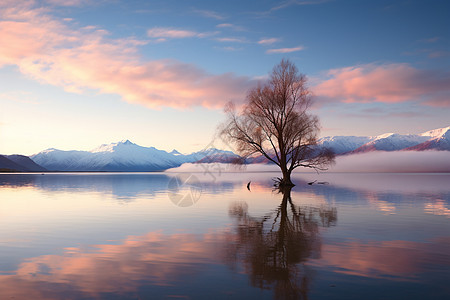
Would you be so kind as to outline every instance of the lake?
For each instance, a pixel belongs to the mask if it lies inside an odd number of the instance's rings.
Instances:
[[[450,299],[450,174],[329,174],[301,173],[295,175],[293,181],[297,184],[292,190],[280,192],[272,189],[272,179],[277,173],[248,173],[201,172],[197,173],[124,173],[0,174],[0,299],[309,299]]]

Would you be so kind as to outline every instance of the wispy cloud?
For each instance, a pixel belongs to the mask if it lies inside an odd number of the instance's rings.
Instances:
[[[314,90],[315,94],[325,100],[351,103],[352,102],[373,102],[396,103],[410,101],[420,102],[434,106],[450,106],[450,72],[446,71],[426,70],[421,70],[414,68],[407,64],[384,64],[382,65],[370,64],[356,66],[330,70],[327,74],[326,78],[322,82],[315,85]]]
[[[224,23],[216,25],[217,28],[227,28],[231,29],[235,31],[245,31],[245,28],[241,26],[236,25],[228,23]]]
[[[355,111],[356,112],[350,112],[339,114],[340,117],[347,118],[369,119],[377,120],[394,118],[396,119],[400,118],[409,119],[413,118],[420,117],[428,116],[429,114],[425,112],[406,111],[400,112],[389,112],[381,109],[378,111],[374,109],[366,109],[359,112]]]
[[[444,57],[450,56],[450,51],[437,49],[438,48],[426,48],[424,49],[417,49],[412,51],[408,51],[401,53],[404,55],[412,56],[419,55],[427,55],[425,56],[432,59],[436,59]]]
[[[204,32],[202,33],[194,31],[189,30],[172,28],[168,27],[153,27],[155,28],[148,29],[147,32],[147,36],[151,38],[167,39],[168,38],[174,39],[179,38],[186,38],[195,37],[202,38],[213,35],[216,33],[208,32]]]
[[[258,44],[265,45],[270,45],[281,41],[281,39],[279,38],[263,38],[258,41]]]
[[[93,1],[91,0],[45,0],[48,4],[60,6],[81,6],[87,4],[93,3]]]
[[[440,41],[440,37],[433,37],[431,38],[419,40],[420,42],[427,43],[434,43],[438,41],[439,39]]]
[[[8,101],[10,101],[27,104],[37,104],[40,102],[36,99],[38,98],[33,94],[29,92],[19,91],[12,91],[10,92],[0,93],[0,99],[4,99]]]
[[[193,10],[194,13],[200,15],[204,17],[211,18],[218,20],[224,20],[225,18],[225,16],[221,15],[221,14],[211,10],[202,10],[197,9]]]
[[[214,48],[219,49],[232,52],[237,51],[239,51],[243,49],[244,48],[229,46],[225,47],[216,47]]]
[[[268,54],[279,54],[295,52],[300,51],[306,49],[302,46],[297,46],[299,47],[287,48],[270,49],[265,52]]]
[[[450,56],[450,51],[431,51],[428,55],[429,58],[438,58]]]
[[[33,2],[23,2],[19,4],[12,1],[0,4],[0,66],[16,65],[22,73],[38,81],[61,87],[70,92],[82,93],[86,90],[94,89],[100,92],[120,95],[125,101],[153,108],[157,108],[165,106],[177,108],[200,106],[211,108],[221,108],[229,100],[239,101],[245,98],[245,92],[253,83],[252,79],[244,76],[239,77],[231,73],[213,75],[193,65],[171,60],[143,60],[138,48],[147,42],[131,38],[119,39],[111,39],[106,31],[95,27],[75,28],[49,14],[48,10],[35,7]],[[178,37],[195,35],[196,33],[181,30],[170,33]]]
[[[221,38],[215,38],[215,40],[220,42],[235,43],[244,43],[247,41],[243,38],[227,37],[223,37]]]
[[[287,0],[285,1],[281,1],[274,6],[267,10],[263,11],[255,11],[250,14],[252,14],[258,17],[260,17],[265,18],[274,13],[280,10],[285,9],[291,6],[297,6],[314,5],[321,4],[327,2],[334,1],[332,0]]]
[[[287,0],[289,1],[285,1],[276,6],[272,8],[271,7],[271,11],[274,11],[286,8],[292,6],[310,5],[314,5],[323,3],[331,1],[332,0]]]

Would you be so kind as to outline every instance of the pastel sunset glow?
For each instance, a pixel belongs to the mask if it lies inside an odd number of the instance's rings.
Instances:
[[[322,128],[321,135],[378,135],[386,132],[415,133],[449,126],[450,100],[450,77],[449,2],[444,0],[420,1],[345,1],[335,0],[291,1],[155,1],[31,0],[17,1],[7,0],[0,3],[0,153],[30,155],[51,147],[66,150],[90,150],[101,144],[127,139],[139,144],[169,151],[173,149],[186,153],[202,149],[213,140],[217,126],[224,118],[223,108],[228,101],[242,104],[249,89],[266,79],[269,71],[284,58],[291,60],[307,76],[316,101],[312,112],[320,117]]]

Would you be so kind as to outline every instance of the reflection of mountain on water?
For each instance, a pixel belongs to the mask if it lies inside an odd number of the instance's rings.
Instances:
[[[342,204],[359,204],[364,205],[368,202],[386,213],[395,213],[398,203],[427,206],[426,212],[447,215],[450,208],[450,175],[446,174],[320,174],[319,178],[316,174],[296,174],[294,180],[297,185],[293,191],[298,192],[306,192],[321,196],[329,203],[338,202]],[[157,173],[72,173],[48,174],[43,175],[37,174],[0,174],[0,187],[32,187],[47,191],[88,192],[98,192],[110,194],[122,201],[128,201],[142,195],[152,195],[166,192],[171,178],[177,174]],[[204,191],[213,194],[218,194],[229,191],[246,184],[250,180],[268,189],[272,183],[271,177],[280,176],[276,173],[247,173],[243,172],[202,177],[202,173],[192,173],[198,177]],[[326,185],[317,184],[307,185],[318,177],[320,181],[330,182]],[[418,196],[427,204],[416,203]]]
[[[310,182],[316,180],[329,183],[334,186],[354,190],[378,193],[383,192],[391,192],[399,194],[405,194],[450,193],[450,174],[446,173],[437,174],[409,173],[338,173],[304,174],[298,173],[294,175],[296,181]]]
[[[327,180],[327,184],[318,184],[308,185],[307,183],[313,180],[302,176],[296,177],[296,183],[299,183],[295,190],[297,192],[304,192],[313,193],[324,198],[329,203],[339,203],[339,205],[348,205],[365,207],[368,205],[386,214],[394,214],[400,206],[405,207],[419,207],[428,213],[446,215],[450,208],[450,187],[447,182],[450,182],[450,175],[446,174],[362,174],[326,174],[321,180]]]
[[[167,192],[168,185],[171,178],[177,174],[169,175],[158,173],[88,173],[48,174],[43,175],[39,174],[24,174],[0,175],[0,187],[31,187],[53,192],[59,191],[74,192],[98,192],[112,195],[121,200],[132,200],[137,197],[143,195],[151,195]],[[230,182],[222,182],[212,183],[202,182],[202,185],[212,193],[220,193],[224,191],[233,189],[234,184]]]
[[[0,176],[0,186],[9,186],[13,187],[28,186],[51,192],[59,191],[62,192],[98,192],[107,194],[111,194],[118,198],[125,199],[129,198],[131,199],[143,194],[154,194],[165,189],[170,178],[161,174],[81,174],[60,174],[32,175],[19,174],[15,175]]]

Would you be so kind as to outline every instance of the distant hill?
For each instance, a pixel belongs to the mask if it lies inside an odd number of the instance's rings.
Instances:
[[[24,168],[21,166],[10,160],[6,157],[2,155],[0,155],[0,169],[6,171],[23,171]]]
[[[27,156],[19,155],[0,155],[0,170],[7,171],[35,172],[46,171],[46,169],[37,164]]]
[[[21,155],[5,155],[5,157],[17,164],[25,168],[25,171],[30,171],[37,172],[46,171],[47,169],[37,164],[31,159],[27,156]]]

